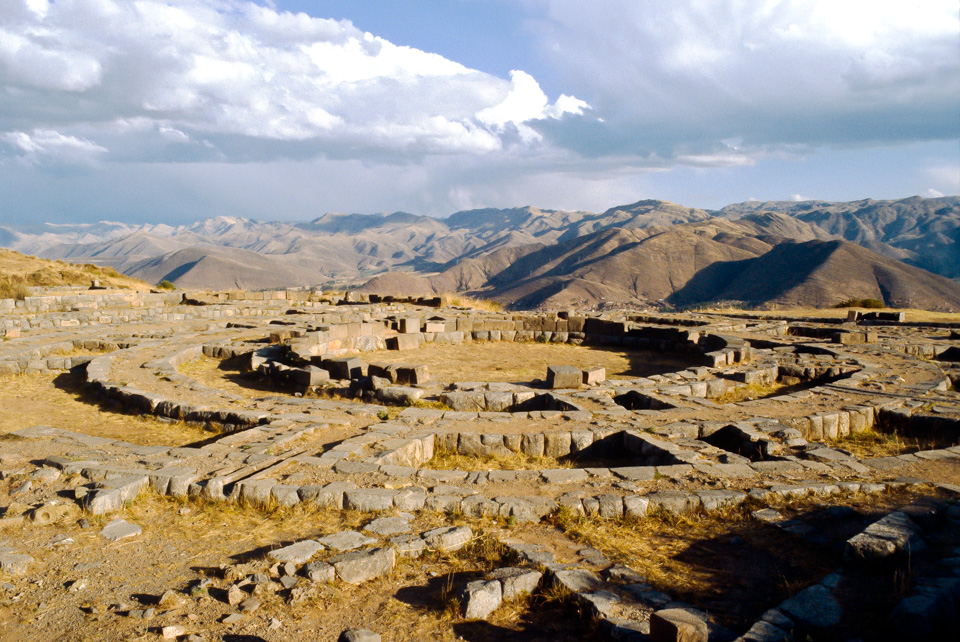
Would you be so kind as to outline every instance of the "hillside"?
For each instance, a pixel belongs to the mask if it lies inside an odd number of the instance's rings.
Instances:
[[[26,255],[12,250],[0,249],[0,298],[16,298],[27,294],[31,288],[50,288],[62,286],[89,286],[93,280],[98,280],[102,286],[114,289],[145,290],[149,289],[149,285],[138,279],[134,279],[120,274],[114,268],[72,264],[61,261],[53,261]]]
[[[820,201],[788,202],[751,202],[728,206],[720,210],[717,215],[732,219],[760,212],[778,212],[817,226],[826,232],[890,257],[953,279],[960,279],[960,197],[922,198],[917,196],[893,201],[879,201],[868,199],[846,203],[828,203]]]
[[[960,197],[910,198],[890,201],[821,202],[750,202],[731,205],[713,212],[658,200],[644,200],[595,213],[525,207],[460,211],[442,220],[399,211],[391,214],[326,214],[304,222],[269,222],[222,216],[176,227],[153,224],[139,226],[106,222],[78,225],[33,225],[22,229],[0,228],[0,243],[49,258],[104,265],[153,283],[166,278],[183,287],[256,289],[286,286],[356,287],[379,275],[363,289],[402,294],[441,291],[487,291],[514,305],[543,305],[547,302],[595,304],[602,301],[626,301],[642,305],[739,296],[760,296],[751,290],[720,292],[721,281],[733,279],[736,262],[760,258],[782,243],[845,240],[877,254],[954,279],[960,279]],[[946,307],[949,297],[940,301],[924,296],[933,305]],[[859,257],[872,265],[874,254]],[[861,287],[876,292],[879,284]],[[773,296],[790,298],[785,290]],[[703,270],[718,262],[712,273]]]
[[[468,260],[430,277],[390,274],[373,278],[359,290],[389,294],[419,295],[455,291],[491,298],[518,309],[593,306],[607,301],[622,304],[678,307],[725,301],[740,301],[755,306],[775,304],[830,306],[850,297],[877,298],[895,306],[945,310],[960,310],[960,284],[831,237],[817,227],[780,214],[748,215],[735,222],[717,219],[671,226],[636,229],[611,228],[551,246],[535,245],[494,252],[484,257]]]

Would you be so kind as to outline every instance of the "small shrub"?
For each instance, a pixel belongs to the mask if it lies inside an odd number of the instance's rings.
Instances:
[[[161,280],[157,285],[157,289],[170,290],[175,290],[177,286],[168,280]]]
[[[29,288],[22,280],[3,276],[0,280],[0,299],[15,299],[21,301],[32,294]]]
[[[473,308],[471,309],[493,312],[503,312],[503,306],[499,303],[495,301],[467,296],[454,293],[446,293],[441,295],[445,307],[456,307]]]
[[[882,309],[886,307],[883,301],[873,298],[850,298],[835,305],[834,308],[852,308],[857,307],[871,309]]]

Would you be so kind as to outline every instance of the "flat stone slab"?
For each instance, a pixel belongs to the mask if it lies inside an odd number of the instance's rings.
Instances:
[[[340,551],[350,551],[365,546],[374,544],[378,541],[355,531],[342,531],[318,539],[317,541],[324,546],[333,550]]]
[[[142,532],[142,527],[122,519],[116,519],[111,522],[101,530],[100,535],[110,541],[118,541],[123,539],[140,535]]]
[[[315,540],[304,540],[269,552],[266,555],[271,559],[281,563],[303,564],[326,547]]]
[[[399,517],[382,517],[372,521],[362,528],[365,531],[383,537],[407,533],[411,530],[409,520]]]
[[[817,584],[806,589],[781,603],[779,609],[800,623],[810,628],[817,629],[827,629],[839,624],[842,614],[842,609],[830,589],[823,585]]]
[[[588,473],[582,469],[547,469],[540,472],[541,476],[546,483],[551,484],[561,484],[583,482],[588,478]]]
[[[469,527],[465,526],[454,527],[438,528],[423,533],[423,538],[429,547],[442,552],[452,552],[464,547],[473,538],[473,532]]]
[[[596,573],[583,569],[571,568],[554,571],[552,575],[554,583],[564,588],[572,593],[591,592],[600,588],[602,583],[600,578]]]
[[[396,561],[395,551],[391,548],[379,548],[366,551],[355,551],[341,554],[332,558],[330,562],[334,567],[338,576],[345,582],[352,584],[358,584],[383,575],[391,571],[395,565]]]

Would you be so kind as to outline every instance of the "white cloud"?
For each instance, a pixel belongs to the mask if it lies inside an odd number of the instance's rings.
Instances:
[[[589,99],[594,113],[606,122],[609,135],[572,137],[569,145],[587,154],[654,152],[663,157],[716,153],[724,139],[742,138],[745,153],[770,151],[768,146],[896,143],[915,140],[940,140],[956,138],[956,114],[960,106],[960,57],[956,56],[960,17],[956,0],[927,0],[915,4],[894,0],[764,0],[760,2],[736,2],[608,0],[585,9],[579,0],[525,0],[539,54],[553,66],[560,77]]]
[[[107,152],[106,149],[88,140],[62,134],[52,130],[34,130],[30,132],[8,132],[0,135],[0,140],[14,148],[22,159],[32,163],[40,162],[47,159],[62,162],[81,162],[89,160],[98,155]]]
[[[0,11],[0,90],[7,91],[7,99],[0,98],[0,131],[53,130],[111,151],[107,157],[138,158],[252,160],[260,154],[298,157],[328,154],[361,158],[398,152],[412,156],[451,151],[486,153],[515,142],[530,144],[540,139],[529,124],[583,112],[587,103],[565,94],[552,104],[532,76],[518,71],[508,80],[477,71],[433,53],[397,45],[355,28],[350,22],[311,18],[240,0],[61,0],[6,0]],[[129,123],[141,122],[133,132]]]
[[[956,162],[944,161],[933,164],[924,169],[922,173],[927,180],[931,181],[934,187],[930,188],[933,191],[939,191],[945,194],[960,194],[960,166]]]
[[[932,188],[928,188],[922,195],[927,198],[939,198],[945,196],[944,193]]]
[[[511,73],[512,88],[504,100],[498,104],[484,109],[477,114],[477,119],[482,123],[500,129],[507,125],[519,126],[521,137],[526,141],[541,140],[540,134],[528,127],[522,126],[525,122],[547,118],[560,118],[567,113],[579,115],[590,106],[585,102],[567,95],[561,95],[554,105],[550,105],[546,95],[532,76],[522,71],[514,70]]]

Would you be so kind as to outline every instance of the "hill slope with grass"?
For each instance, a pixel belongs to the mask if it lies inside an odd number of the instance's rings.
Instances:
[[[87,264],[73,264],[62,261],[55,261],[34,257],[10,250],[0,249],[0,298],[22,298],[30,295],[34,288],[52,288],[68,286],[90,286],[92,281],[97,280],[105,288],[143,291],[151,288],[147,283],[121,274],[111,267],[103,267]]]

